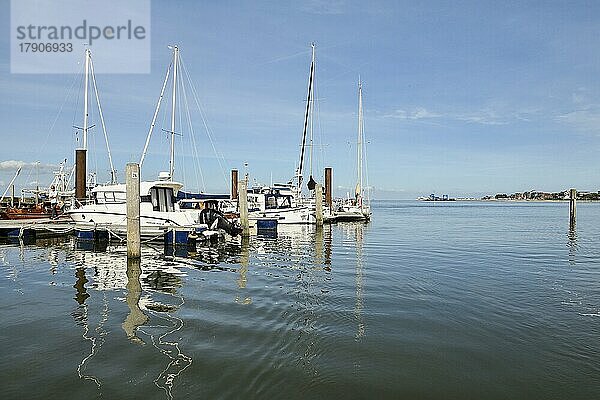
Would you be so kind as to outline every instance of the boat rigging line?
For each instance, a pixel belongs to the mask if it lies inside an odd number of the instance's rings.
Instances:
[[[181,58],[182,69],[188,82],[191,89],[192,95],[197,107],[199,112],[208,137],[212,148],[221,169],[224,181],[227,182],[228,180],[228,176],[226,172],[226,168],[224,166],[226,163],[224,156],[217,149],[215,144],[216,140],[213,136],[212,131],[208,125],[206,117],[200,103],[198,94],[192,81],[185,63],[183,59]]]
[[[165,90],[173,63],[168,66],[167,70],[158,101],[155,110],[149,130],[143,150],[139,164],[141,170],[146,155],[148,146],[155,126],[156,120],[164,94]]]

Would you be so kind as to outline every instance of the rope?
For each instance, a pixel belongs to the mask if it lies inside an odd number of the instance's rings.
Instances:
[[[153,237],[149,239],[143,240],[145,241],[141,241],[142,244],[146,243],[151,242],[159,238],[165,234],[166,233],[174,231],[174,229],[168,229],[167,231]]]
[[[60,234],[65,234],[71,232],[75,230],[75,227],[69,227],[62,230],[58,229],[53,229],[48,227],[44,227],[42,228],[53,233]]]
[[[108,228],[106,228],[106,229],[109,234],[109,236],[111,235],[117,238],[120,242],[124,242],[126,239],[123,238],[118,235],[113,231]]]
[[[196,178],[196,182],[198,186],[198,192],[206,191],[206,187],[204,177],[200,163],[200,157],[198,151],[198,147],[196,143],[194,130],[191,118],[188,100],[187,93],[185,89],[185,85],[181,85],[184,100],[188,126],[191,134],[190,136],[191,140],[193,155],[193,160],[195,163],[194,167]],[[202,191],[200,188],[200,182],[199,175],[202,183]]]

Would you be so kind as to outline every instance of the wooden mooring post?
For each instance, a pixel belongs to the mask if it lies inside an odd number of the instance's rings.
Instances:
[[[76,153],[75,182],[75,196],[77,200],[83,203],[86,198],[86,178],[87,174],[86,157],[86,150],[82,149],[76,149]]]
[[[231,172],[231,191],[230,196],[232,200],[237,199],[238,197],[238,170],[236,169],[232,169]]]
[[[315,188],[315,193],[316,215],[316,221],[317,227],[322,227],[323,225],[323,188],[321,184],[317,184]]]
[[[326,167],[325,170],[325,196],[326,204],[329,206],[330,210],[333,210],[333,196],[332,187],[333,183],[332,178],[333,180],[333,174],[332,176],[333,171],[332,167]]]
[[[248,210],[247,187],[247,180],[240,180],[238,183],[238,202],[240,217],[240,223],[242,227],[242,237],[248,237],[250,234],[249,227]]]
[[[569,209],[570,213],[569,224],[570,229],[574,229],[576,224],[576,205],[577,193],[576,189],[572,188],[569,192]]]
[[[140,168],[138,163],[128,163],[126,166],[126,187],[127,209],[127,257],[131,259],[139,259],[141,256],[140,209]]]

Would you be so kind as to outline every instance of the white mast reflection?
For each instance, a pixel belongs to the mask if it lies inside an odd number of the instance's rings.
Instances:
[[[356,275],[355,279],[356,289],[356,300],[354,310],[354,314],[357,325],[357,331],[355,336],[355,340],[358,341],[365,335],[365,327],[363,315],[364,306],[363,279],[363,251],[362,247],[363,243],[363,234],[364,224],[359,223],[355,225],[355,235],[356,257]]]

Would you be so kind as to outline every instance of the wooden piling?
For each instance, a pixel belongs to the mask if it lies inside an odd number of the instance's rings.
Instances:
[[[81,202],[85,201],[86,197],[86,174],[87,176],[86,167],[86,150],[82,149],[76,149],[76,165],[75,188],[75,196],[77,200]]]
[[[569,223],[570,229],[574,229],[576,224],[576,203],[577,193],[576,189],[572,188],[569,192],[570,193],[569,198],[569,204],[570,216]]]
[[[231,191],[230,196],[232,200],[237,199],[238,197],[238,170],[236,169],[232,169],[231,172]]]
[[[332,198],[333,200],[332,185],[332,167],[326,167],[325,170],[325,200],[331,211],[333,209]]]
[[[138,259],[141,257],[140,222],[140,172],[139,164],[135,163],[128,163],[126,166],[126,188],[127,210],[127,257],[133,259]]]
[[[323,225],[323,188],[321,184],[317,184],[315,188],[316,211],[316,221],[317,227],[322,227]]]
[[[248,237],[250,233],[249,232],[248,206],[247,193],[247,184],[246,180],[240,180],[238,183],[238,201],[240,216],[240,223],[242,227],[242,237]]]

